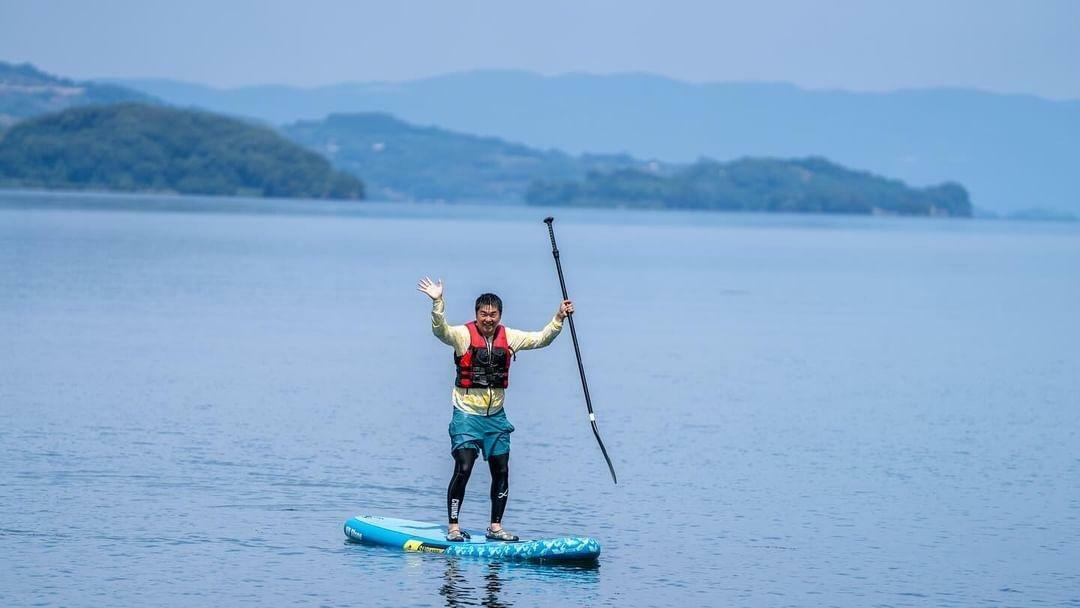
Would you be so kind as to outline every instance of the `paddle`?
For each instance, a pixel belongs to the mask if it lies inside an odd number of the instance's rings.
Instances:
[[[596,417],[594,413],[588,388],[572,314],[567,314],[570,329],[585,399],[593,432],[609,468],[614,483],[617,484],[617,477],[610,458],[600,436],[596,422]],[[553,229],[554,217],[548,217],[543,220],[547,225],[552,246],[552,252],[555,262],[564,300],[569,299],[567,291]]]

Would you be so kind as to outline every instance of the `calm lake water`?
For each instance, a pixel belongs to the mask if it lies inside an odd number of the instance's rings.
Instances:
[[[8,193],[0,195],[0,603],[7,606],[400,606],[986,606],[1080,605],[1080,225],[992,221],[778,216],[581,210],[556,212],[556,227],[599,424],[621,480],[613,486],[586,417],[568,331],[547,349],[520,354],[506,409],[515,426],[506,527],[523,535],[589,534],[604,545],[599,568],[581,569],[482,562],[375,549],[345,542],[341,523],[358,512],[441,521],[451,465],[447,433],[452,355],[429,332],[429,300],[414,289],[423,274],[446,280],[449,319],[464,323],[479,291],[495,290],[506,302],[504,321],[515,328],[541,328],[561,298],[541,209]],[[466,527],[481,528],[487,519],[488,474],[482,467],[472,479],[462,515]]]

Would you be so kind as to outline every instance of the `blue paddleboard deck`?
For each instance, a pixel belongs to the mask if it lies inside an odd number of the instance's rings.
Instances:
[[[384,517],[363,515],[346,520],[343,531],[351,540],[368,544],[396,548],[406,551],[494,559],[549,562],[584,562],[597,560],[601,550],[598,541],[589,537],[561,537],[511,542],[485,540],[483,533],[470,533],[472,538],[463,542],[450,542],[445,540],[446,528],[440,524]]]

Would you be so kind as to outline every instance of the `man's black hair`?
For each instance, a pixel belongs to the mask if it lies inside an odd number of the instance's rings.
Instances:
[[[490,305],[495,307],[499,312],[501,314],[503,310],[503,303],[499,296],[493,293],[483,293],[476,300],[474,312],[478,312],[481,307]]]

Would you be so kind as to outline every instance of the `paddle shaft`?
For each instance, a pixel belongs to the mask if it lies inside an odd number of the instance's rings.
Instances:
[[[596,422],[596,417],[592,405],[581,355],[572,313],[566,316],[569,325],[581,381],[592,430],[608,466],[614,483],[617,484],[617,477],[611,460],[600,436]],[[561,264],[560,255],[556,243],[553,227],[554,217],[549,217],[544,219],[548,229],[552,247],[552,253],[554,258],[564,301],[569,299]]]

